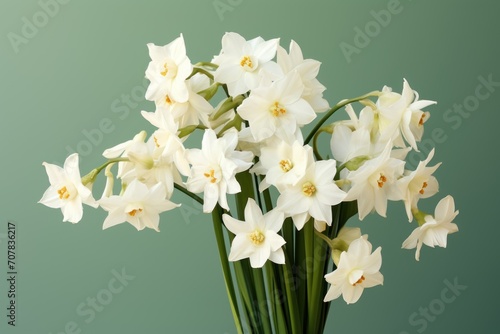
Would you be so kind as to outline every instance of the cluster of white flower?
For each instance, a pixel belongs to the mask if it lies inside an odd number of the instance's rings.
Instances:
[[[348,304],[358,300],[364,288],[382,284],[380,247],[372,253],[372,246],[358,229],[343,228],[331,240],[321,232],[336,222],[331,208],[343,202],[356,200],[360,221],[373,211],[385,217],[388,201],[403,201],[410,222],[415,218],[419,225],[403,243],[404,248],[416,248],[417,261],[422,245],[446,247],[447,234],[457,231],[457,226],[452,222],[457,213],[452,196],[447,196],[438,203],[434,216],[418,210],[418,201],[438,193],[438,184],[433,174],[440,165],[428,166],[434,151],[412,171],[405,169],[405,158],[410,150],[417,150],[429,113],[421,110],[435,102],[420,99],[405,79],[401,95],[387,87],[354,100],[344,100],[331,110],[323,95],[325,88],[317,79],[320,63],[311,59],[304,59],[300,48],[293,40],[288,51],[280,46],[278,39],[265,40],[260,37],[248,41],[236,33],[226,33],[222,39],[222,50],[212,61],[193,64],[187,56],[183,35],[164,47],[148,44],[151,61],[146,71],[150,84],[145,97],[156,104],[156,111],[141,113],[156,129],[148,138],[144,131],[127,141],[105,151],[102,155],[110,160],[86,176],[80,177],[77,153],[68,157],[63,168],[44,162],[51,185],[39,202],[50,207],[63,209],[64,221],[75,223],[82,219],[82,203],[108,211],[103,229],[128,221],[140,231],[146,227],[159,231],[159,213],[179,207],[170,200],[175,187],[189,194],[203,194],[203,212],[212,212],[217,204],[224,209],[223,224],[235,235],[229,256],[231,262],[249,257],[252,267],[262,267],[267,260],[280,264],[285,263],[283,248],[286,242],[281,232],[285,219],[290,217],[297,230],[311,223],[330,246],[336,269],[325,277],[331,286],[324,301],[342,296]],[[232,218],[226,195],[243,191],[235,176],[241,172],[250,173],[260,179],[257,196],[273,187],[279,192],[275,207],[264,214],[255,200],[249,198],[245,208],[245,222]],[[313,146],[308,145],[311,137],[304,139],[301,128],[317,118],[317,114],[330,110],[320,125],[336,110],[344,106],[350,119],[315,128]],[[331,159],[322,159],[314,140],[321,131],[331,134]],[[104,169],[107,180],[103,196],[97,201],[92,197],[91,188],[98,173]],[[204,131],[201,148],[185,148],[184,141],[197,129]],[[114,195],[114,178],[110,168],[115,164],[119,165],[116,177],[121,181],[120,195]],[[227,94],[215,107],[210,103],[220,88]],[[350,102],[360,102],[364,107],[357,115]]]

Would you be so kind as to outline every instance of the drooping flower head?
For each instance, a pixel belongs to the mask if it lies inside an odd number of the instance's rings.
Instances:
[[[52,208],[61,208],[64,217],[63,222],[68,221],[72,223],[76,223],[80,221],[83,215],[83,208],[82,204],[84,204],[97,208],[98,204],[93,197],[90,189],[82,184],[79,168],[79,161],[78,154],[74,153],[66,158],[63,169],[56,165],[44,162],[43,165],[45,168],[49,179],[50,185],[42,197],[38,202]]]
[[[419,100],[418,94],[413,90],[405,79],[403,85],[403,90],[401,94],[395,93],[388,87],[384,87],[381,95],[376,103],[379,114],[379,123],[381,135],[386,139],[392,139],[397,146],[401,147],[405,147],[402,137],[414,150],[418,151],[417,141],[420,141],[423,133],[423,124],[429,119],[430,113],[420,110],[437,102],[426,100]]]
[[[364,289],[383,284],[383,275],[379,272],[382,263],[381,250],[379,246],[372,254],[372,245],[363,236],[353,241],[352,241],[347,251],[341,252],[340,259],[337,269],[325,276],[326,281],[332,285],[326,294],[324,301],[330,301],[337,298],[342,295],[344,300],[348,305],[357,302],[362,294]]]
[[[402,248],[411,249],[416,248],[415,258],[419,262],[420,252],[423,244],[432,247],[438,246],[441,247],[446,248],[447,244],[447,235],[458,231],[458,228],[456,224],[452,222],[459,212],[460,211],[455,211],[455,204],[452,196],[447,196],[441,200],[436,207],[434,216],[428,215],[424,216],[425,223],[415,229],[411,234],[403,243]]]
[[[150,188],[144,184],[137,180],[133,180],[126,188],[124,192],[121,196],[114,195],[109,197],[104,197],[99,200],[100,205],[104,210],[108,211],[108,215],[103,224],[103,230],[127,221],[139,231],[147,227],[159,232],[159,213],[170,210],[180,206],[171,202],[167,198],[166,188],[160,183]]]

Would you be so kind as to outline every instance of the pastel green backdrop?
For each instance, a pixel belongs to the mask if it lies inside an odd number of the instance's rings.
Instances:
[[[259,35],[267,39],[278,37],[286,48],[292,38],[300,44],[306,57],[322,61],[320,80],[327,88],[325,96],[331,103],[389,85],[399,92],[405,77],[424,99],[438,100],[438,105],[428,108],[432,115],[426,126],[426,138],[436,149],[435,162],[444,162],[436,174],[440,182],[440,194],[423,203],[429,211],[444,195],[453,194],[460,213],[456,221],[461,231],[449,237],[447,250],[424,248],[420,262],[414,261],[414,252],[400,249],[402,242],[415,226],[408,224],[401,203],[391,203],[387,220],[374,215],[360,223],[354,218],[348,225],[361,227],[375,247],[382,245],[384,286],[367,290],[359,302],[348,306],[341,299],[333,301],[327,333],[492,333],[497,326],[498,301],[498,205],[499,171],[498,146],[499,49],[496,37],[500,31],[499,4],[492,1],[445,1],[417,0],[338,1],[230,0],[190,1],[22,1],[5,0],[0,5],[1,164],[0,183],[0,333],[70,333],[146,333],[234,333],[209,216],[201,214],[200,207],[178,194],[173,199],[185,203],[183,209],[161,215],[161,233],[147,230],[140,233],[126,224],[102,232],[103,211],[86,208],[84,219],[78,224],[62,223],[61,213],[36,203],[48,185],[42,161],[62,163],[71,150],[82,154],[81,168],[85,173],[102,162],[101,151],[125,140],[142,129],[152,130],[138,112],[143,109],[153,112],[153,104],[143,99],[145,70],[149,60],[145,43],[166,44],[183,32],[191,61],[209,60],[220,51],[220,40],[225,31],[235,31],[250,39]],[[6,325],[6,234],[7,220],[17,223],[18,253],[18,291],[16,328]],[[461,289],[455,291],[447,286],[459,284]]]

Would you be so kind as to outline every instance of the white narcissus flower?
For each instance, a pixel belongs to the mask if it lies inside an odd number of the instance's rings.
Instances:
[[[253,153],[245,151],[234,151],[238,142],[238,136],[235,130],[228,130],[222,138],[217,138],[215,132],[210,129],[206,129],[203,137],[201,149],[190,149],[186,151],[186,156],[191,166],[191,173],[186,183],[188,190],[197,193],[204,192],[204,200],[203,211],[206,213],[212,211],[217,202],[225,209],[229,211],[226,194],[234,194],[240,192],[241,188],[235,177],[236,173],[244,171],[250,168],[252,164]]]
[[[231,32],[225,34],[222,39],[222,49],[221,53],[213,62],[219,65],[214,74],[215,81],[227,84],[229,95],[236,96],[247,92],[258,86],[264,71],[266,76],[274,78],[282,75],[281,68],[274,62],[270,60],[275,57],[279,39],[273,39],[265,42],[260,36],[247,42],[243,37],[236,33]]]
[[[45,168],[49,179],[50,185],[38,202],[51,208],[61,208],[64,217],[63,222],[68,221],[72,223],[76,223],[80,221],[83,215],[83,210],[82,203],[93,207],[97,208],[98,204],[93,197],[90,189],[82,184],[79,168],[79,161],[78,154],[74,153],[66,158],[63,169],[56,165],[44,162],[43,165]]]
[[[316,112],[325,112],[329,107],[328,102],[323,97],[323,92],[326,88],[316,78],[318,74],[321,63],[318,61],[311,59],[304,59],[300,46],[296,42],[292,40],[289,49],[289,55],[283,47],[278,46],[277,55],[277,61],[285,75],[293,71],[297,71],[304,86],[302,97],[305,100],[311,105]]]
[[[128,156],[130,160],[129,164],[133,166],[128,173],[122,175],[122,182],[127,183],[137,179],[150,187],[160,182],[166,188],[168,199],[172,195],[174,188],[174,183],[182,184],[182,180],[179,171],[181,170],[185,176],[189,174],[189,165],[183,156],[180,157],[183,161],[182,167],[184,168],[179,169],[175,159],[179,151],[173,142],[171,146],[158,147],[158,140],[153,134],[146,143],[138,143],[127,152]]]
[[[229,261],[238,261],[249,257],[252,268],[261,268],[268,259],[274,263],[281,264],[285,264],[285,258],[282,246],[287,242],[278,233],[283,225],[284,219],[284,213],[277,210],[273,210],[263,215],[260,209],[254,200],[249,198],[244,211],[245,221],[240,221],[226,214],[223,215],[223,220],[228,230],[235,234],[235,238],[233,239],[229,256]]]
[[[104,210],[108,211],[108,215],[103,224],[103,230],[127,221],[139,231],[147,227],[159,232],[159,213],[170,210],[180,206],[180,204],[175,204],[168,200],[165,187],[160,183],[150,188],[137,180],[133,180],[127,187],[121,196],[114,195],[109,197],[105,197],[99,200],[100,205]]]
[[[344,226],[340,230],[337,236],[332,241],[332,258],[335,264],[338,265],[340,260],[340,256],[342,252],[347,250],[352,242],[362,237],[360,228],[353,228]],[[367,239],[369,235],[363,235],[363,238]]]
[[[184,102],[177,101],[168,94],[155,101],[157,108],[162,109],[164,113],[170,113],[180,129],[187,126],[203,124],[208,127],[209,123],[208,116],[213,110],[213,108],[207,100],[197,93],[209,87],[209,79],[205,75],[197,74],[186,81],[186,89],[188,93],[188,99]]]
[[[250,171],[265,176],[260,186],[261,191],[266,189],[271,185],[279,187],[294,186],[299,179],[303,177],[309,164],[313,162],[313,152],[310,146],[304,146],[297,141],[291,145],[282,140],[278,145],[262,147],[259,163]]]
[[[295,225],[298,230],[302,229],[307,220],[312,217],[321,222],[326,222],[329,226],[332,222],[332,217],[331,206],[339,204],[346,197],[346,193],[338,188],[334,181],[334,177],[336,173],[336,164],[335,160],[325,160],[310,164],[302,178],[298,180],[294,186],[287,186],[280,190],[281,194],[278,199],[277,204],[277,208],[285,213],[286,216],[291,216]]]
[[[147,134],[144,130],[134,136],[132,140],[128,140],[105,150],[102,155],[109,159],[114,159],[120,157],[128,157],[128,152],[138,146],[143,145],[145,140],[146,140]],[[118,162],[118,170],[117,177],[122,178],[127,175],[133,179],[136,175],[132,175],[134,172],[134,164],[130,162]],[[125,182],[129,182],[126,179]]]
[[[344,300],[348,305],[358,301],[364,289],[383,284],[383,276],[379,271],[382,263],[381,250],[380,246],[372,253],[372,246],[370,242],[363,237],[361,237],[351,242],[348,250],[341,253],[339,263],[337,269],[325,276],[326,281],[332,285],[324,298],[325,302],[335,299],[342,295]]]
[[[175,164],[180,173],[187,176],[189,173],[189,165],[185,157],[185,148],[183,144],[183,139],[178,138],[178,126],[174,121],[172,115],[171,115],[163,109],[159,108],[154,113],[150,113],[143,111],[142,112],[143,117],[149,121],[150,123],[158,128],[153,134],[152,137],[157,151],[161,152],[161,155],[168,159]]]
[[[403,196],[403,200],[405,204],[405,208],[410,222],[413,220],[412,209],[416,209],[419,198],[427,198],[432,196],[438,192],[439,185],[437,179],[432,175],[442,163],[439,163],[431,167],[426,167],[434,155],[434,148],[429,154],[426,160],[420,162],[415,171],[405,171],[405,176],[398,180],[397,184]]]
[[[430,114],[421,110],[423,108],[436,103],[435,101],[423,100],[418,100],[418,94],[412,90],[405,78],[403,86],[403,90],[401,95],[393,92],[389,87],[384,87],[380,96],[376,104],[379,112],[379,121],[380,133],[384,139],[390,139],[394,140],[395,146],[404,147],[404,143],[401,138],[404,138],[412,148],[418,151],[416,142],[421,140],[423,132],[423,125],[428,119]]]
[[[127,150],[138,142],[144,142],[147,136],[147,134],[145,131],[141,131],[133,137],[133,139],[125,141],[125,142],[118,144],[113,147],[109,148],[104,151],[102,155],[106,158],[109,159],[113,159],[117,158],[121,156],[127,156],[125,155],[127,151]]]
[[[193,67],[189,59],[186,54],[186,49],[182,33],[179,37],[172,42],[164,46],[157,46],[152,43],[147,44],[151,61],[146,71],[146,78],[151,81],[146,93],[146,99],[152,101],[163,99],[167,96],[178,102],[186,102],[190,96],[185,81],[192,72]]]
[[[237,112],[243,119],[248,121],[250,129],[255,140],[260,141],[264,140],[274,135],[284,140],[286,140],[294,135],[298,127],[308,124],[314,120],[316,115],[310,104],[301,97],[304,87],[297,73],[293,72],[288,75],[272,83],[270,87],[262,86],[254,89],[238,108]]]
[[[359,219],[361,220],[373,210],[384,217],[386,216],[387,204],[388,199],[396,200],[400,194],[398,190],[395,186],[397,179],[403,174],[404,168],[404,161],[390,157],[392,144],[389,142],[383,152],[377,157],[367,161],[356,170],[349,173],[348,180],[352,185],[345,200],[347,201],[358,200]]]
[[[421,247],[424,244],[430,247],[438,246],[441,247],[446,248],[447,244],[447,235],[458,231],[458,228],[456,224],[452,222],[459,212],[460,211],[455,211],[455,204],[452,196],[447,196],[441,200],[436,207],[434,216],[428,215],[424,216],[425,223],[414,230],[408,238],[402,243],[402,248],[411,249],[416,248],[415,259],[419,261]]]
[[[330,142],[330,147],[334,158],[340,163],[344,163],[354,158],[362,156],[377,156],[382,152],[387,142],[379,140],[378,127],[375,117],[375,113],[371,107],[367,106],[362,109],[358,118],[351,105],[347,105],[346,110],[351,119],[346,121],[341,121],[334,123],[332,136]]]
[[[378,155],[382,150],[375,152],[374,150],[374,146],[371,142],[371,140],[369,129],[361,128],[354,131],[346,125],[339,124],[334,126],[330,144],[333,157],[340,163],[345,163],[354,158],[374,156]]]
[[[356,227],[349,227],[346,226],[342,227],[334,240],[341,240],[347,244],[349,246],[353,241],[358,239],[362,236],[360,228]],[[367,239],[367,234],[366,237]]]

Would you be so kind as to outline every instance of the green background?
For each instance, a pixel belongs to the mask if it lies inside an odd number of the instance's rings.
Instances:
[[[44,22],[39,2],[6,0],[0,3],[0,152],[1,156],[0,195],[0,333],[64,333],[68,323],[75,322],[82,333],[234,333],[209,215],[202,215],[199,207],[177,194],[173,200],[185,202],[183,209],[162,214],[161,233],[148,230],[140,233],[126,224],[104,231],[100,230],[106,213],[86,207],[84,219],[78,224],[62,223],[62,213],[37,204],[48,184],[42,161],[62,163],[70,150],[81,150],[81,169],[85,173],[102,162],[101,151],[129,138],[142,129],[152,130],[139,113],[141,109],[154,111],[153,104],[143,100],[144,72],[149,61],[146,43],[167,44],[183,32],[191,61],[209,60],[220,51],[220,40],[225,31],[235,31],[249,39],[260,35],[266,39],[278,37],[286,48],[292,38],[302,47],[305,57],[322,61],[320,81],[328,88],[325,95],[332,105],[341,99],[352,97],[389,85],[399,92],[405,77],[424,99],[438,100],[438,105],[428,108],[432,115],[425,128],[428,139],[436,128],[442,141],[434,141],[436,152],[433,162],[444,162],[436,174],[440,183],[440,194],[422,203],[429,211],[445,195],[452,194],[461,213],[456,220],[461,232],[449,236],[447,250],[423,248],[420,262],[414,261],[414,251],[399,249],[415,225],[408,225],[401,203],[391,203],[387,219],[373,215],[360,223],[354,218],[348,225],[359,225],[375,246],[382,246],[384,286],[366,290],[358,304],[347,305],[340,299],[333,302],[326,333],[493,333],[498,326],[498,213],[499,164],[498,153],[498,87],[493,87],[488,97],[462,116],[452,112],[453,121],[444,119],[445,112],[456,104],[471,103],[481,76],[500,82],[498,35],[500,28],[498,1],[463,1],[401,0],[400,10],[385,27],[375,23],[372,11],[387,10],[390,1],[286,1],[282,0],[160,1],[72,1],[60,5],[57,13]],[[17,222],[18,301],[17,327],[6,325],[6,221]],[[134,277],[92,321],[76,312],[79,305],[107,288],[115,269]],[[375,28],[369,42],[347,61],[340,47],[342,42],[355,46],[356,27],[362,30]],[[32,22],[34,14],[43,26],[15,50],[9,39],[9,32],[22,36],[23,17]],[[468,287],[450,304],[439,302],[447,280]],[[110,122],[112,131],[93,138],[96,143],[89,146],[85,134],[99,127],[100,122]],[[431,306],[437,314],[427,320],[418,312]],[[218,14],[214,4],[226,3],[226,11]]]

